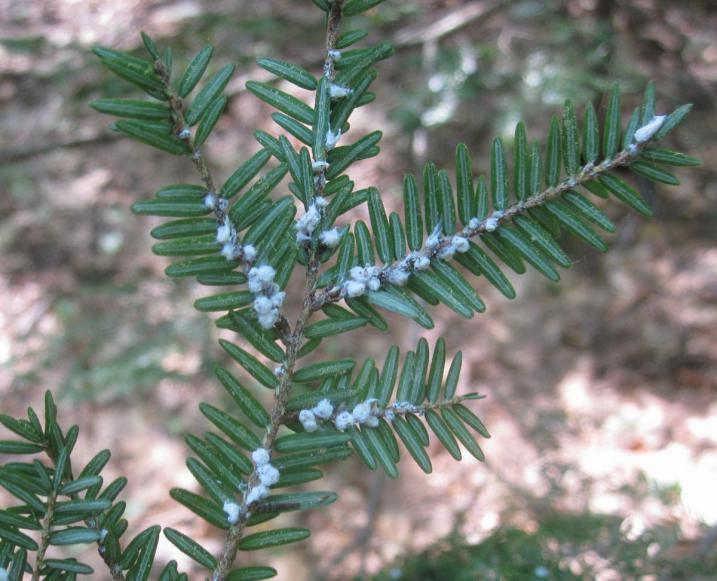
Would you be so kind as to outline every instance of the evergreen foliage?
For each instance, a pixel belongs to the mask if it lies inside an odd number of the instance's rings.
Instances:
[[[198,171],[199,183],[168,185],[132,206],[134,213],[168,218],[151,232],[155,254],[172,258],[165,274],[174,278],[192,277],[210,290],[194,304],[199,311],[218,312],[217,326],[237,333],[236,341],[220,341],[222,347],[258,384],[274,392],[274,405],[268,411],[230,369],[216,368],[217,378],[238,406],[230,411],[199,404],[213,431],[185,437],[192,454],[186,463],[203,492],[173,489],[170,496],[226,535],[223,551],[218,557],[181,531],[165,528],[164,536],[216,580],[265,579],[277,573],[269,567],[236,567],[237,552],[265,549],[306,539],[311,531],[301,528],[250,529],[285,512],[323,507],[336,501],[336,493],[285,490],[322,477],[319,465],[340,461],[355,453],[368,468],[396,477],[402,447],[425,473],[433,470],[426,448],[434,438],[457,460],[462,447],[479,460],[485,459],[476,437],[491,437],[469,404],[482,396],[456,393],[462,359],[460,351],[449,361],[443,338],[430,348],[425,338],[401,358],[397,345],[390,348],[384,361],[343,359],[303,362],[324,340],[368,325],[384,332],[389,326],[382,313],[389,310],[431,329],[431,307],[442,304],[467,319],[486,309],[471,280],[481,275],[510,300],[517,295],[504,270],[524,273],[529,265],[553,282],[572,262],[562,246],[565,232],[604,252],[609,248],[597,231],[614,232],[615,226],[590,198],[613,198],[646,216],[652,209],[626,177],[631,173],[672,186],[679,182],[668,168],[697,165],[697,159],[655,145],[683,120],[690,105],[656,116],[653,84],[623,127],[619,88],[613,88],[602,124],[592,104],[579,116],[571,102],[551,122],[546,142],[529,141],[526,126],[517,124],[512,152],[497,137],[491,145],[490,172],[476,175],[467,146],[456,147],[455,174],[428,162],[419,176],[407,175],[403,185],[404,213],[387,213],[376,188],[357,189],[347,173],[355,162],[378,155],[381,131],[353,138],[349,121],[353,111],[372,102],[376,67],[393,52],[387,43],[357,48],[367,31],[338,32],[340,21],[380,4],[382,0],[314,0],[327,21],[326,59],[320,78],[300,66],[274,58],[260,58],[258,64],[276,77],[314,95],[305,102],[271,83],[247,82],[248,91],[277,110],[272,116],[281,133],[256,132],[260,149],[221,183],[215,181],[202,149],[228,102],[224,92],[234,71],[233,64],[214,68],[212,46],[205,47],[176,75],[171,50],[160,51],[144,33],[144,58],[99,47],[94,52],[111,72],[139,88],[151,99],[101,99],[91,104],[97,111],[118,117],[111,129],[169,154],[188,157]],[[31,408],[27,420],[0,416],[0,422],[19,438],[0,442],[2,454],[47,456],[50,461],[5,462],[0,469],[0,483],[17,501],[17,505],[0,511],[0,569],[10,579],[72,579],[93,570],[73,558],[54,559],[54,546],[95,543],[114,579],[149,579],[161,528],[154,526],[126,539],[125,502],[116,500],[127,482],[123,477],[105,485],[101,474],[111,455],[104,450],[78,471],[70,458],[80,430],[61,428],[52,396],[47,392],[43,423]],[[304,277],[302,308],[294,324],[285,317],[283,306],[290,278]],[[161,580],[188,579],[173,562],[154,566]],[[348,220],[349,210],[366,203],[370,222]],[[286,177],[291,195],[271,197]]]

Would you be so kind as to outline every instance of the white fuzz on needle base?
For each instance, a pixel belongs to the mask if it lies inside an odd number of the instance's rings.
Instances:
[[[246,504],[250,505],[266,497],[269,493],[268,489],[265,485],[261,484],[250,489],[247,493],[245,500]]]
[[[331,417],[333,413],[334,409],[333,404],[327,399],[323,399],[311,410],[314,415],[319,418],[323,419],[327,419]]]
[[[270,462],[270,455],[269,451],[265,448],[258,448],[252,452],[252,460],[256,466],[262,466]]]
[[[343,431],[354,425],[356,421],[351,413],[347,411],[342,411],[336,416],[335,423],[336,428],[340,431]]]
[[[340,128],[334,131],[328,130],[326,136],[326,141],[325,145],[328,150],[334,149],[338,143],[341,137],[342,133]]]
[[[241,509],[240,505],[234,502],[228,500],[223,503],[223,510],[227,517],[227,521],[231,524],[235,524],[238,522]]]
[[[204,206],[210,209],[214,209],[216,207],[217,199],[214,193],[210,192],[208,192],[204,198]]]
[[[640,144],[648,141],[657,133],[664,123],[666,118],[665,114],[659,116],[655,116],[646,124],[635,131],[633,139],[636,143]]]
[[[302,410],[299,415],[299,420],[303,427],[307,432],[311,432],[316,431],[318,427],[314,413],[310,410]]]
[[[331,98],[334,99],[344,98],[352,93],[352,89],[338,84],[332,83],[329,88],[329,93]]]
[[[321,232],[319,239],[321,244],[329,248],[335,248],[338,244],[340,239],[340,235],[339,231],[335,228]]]
[[[270,464],[269,463],[257,467],[256,472],[262,485],[268,487],[273,485],[277,483],[279,479],[280,475],[280,471]]]

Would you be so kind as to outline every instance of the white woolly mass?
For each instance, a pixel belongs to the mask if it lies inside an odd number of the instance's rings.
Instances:
[[[401,402],[394,402],[391,407],[397,411],[405,413],[416,413],[419,408],[413,404],[407,401],[403,401]]]
[[[271,298],[272,305],[276,308],[280,308],[283,304],[284,300],[286,296],[286,293],[282,291],[278,292],[275,292]]]
[[[317,417],[322,419],[326,419],[330,418],[334,411],[333,404],[327,399],[323,399],[311,410],[313,414]]]
[[[485,225],[485,229],[487,232],[491,232],[495,231],[498,226],[498,219],[493,217],[486,219]]]
[[[277,483],[279,479],[280,475],[280,471],[272,465],[268,463],[257,467],[256,472],[262,485],[268,487],[273,485]]]
[[[232,242],[228,242],[223,245],[221,252],[221,255],[225,257],[229,261],[236,260],[241,253],[241,249],[237,245]]]
[[[355,406],[352,412],[353,417],[357,422],[362,423],[366,422],[371,415],[371,403],[367,402],[361,402]]]
[[[252,306],[258,317],[258,321],[261,327],[268,330],[274,326],[279,317],[279,310],[283,303],[285,297],[285,293],[280,291],[278,285],[273,282],[276,273],[273,267],[266,265],[250,268],[248,279],[248,289],[256,296]]]
[[[231,524],[235,524],[238,522],[241,509],[240,505],[232,501],[226,500],[223,505],[223,510],[227,516],[227,521]]]
[[[216,205],[217,199],[214,193],[210,192],[208,192],[204,198],[204,204],[207,208],[212,209],[214,209]]]
[[[476,217],[474,217],[469,220],[468,226],[471,230],[475,230],[479,228],[481,221]]]
[[[297,222],[295,226],[296,230],[300,232],[304,232],[309,234],[312,233],[320,221],[321,217],[320,211],[316,206],[312,204],[301,218]]]
[[[262,296],[258,296],[254,301],[253,307],[255,312],[259,315],[263,315],[269,313],[273,308],[272,300],[266,297]]]
[[[455,255],[456,249],[453,245],[449,243],[448,245],[444,246],[438,251],[437,255],[439,259],[444,260],[450,260]]]
[[[191,132],[188,128],[184,128],[178,133],[178,137],[181,139],[187,139],[191,137]]]
[[[270,459],[270,455],[269,451],[265,448],[258,448],[252,452],[252,460],[256,466],[262,466],[269,463]]]
[[[360,282],[367,282],[371,277],[371,275],[366,267],[357,266],[351,268],[349,272],[350,277],[354,280]]]
[[[434,232],[426,239],[425,244],[426,248],[430,250],[434,250],[441,242],[441,238],[439,233]]]
[[[316,417],[312,411],[304,409],[299,414],[299,420],[303,427],[307,432],[311,432],[316,431],[317,427]]]
[[[269,283],[273,282],[274,277],[276,273],[273,267],[269,265],[262,265],[257,267],[252,268],[249,273],[249,278],[255,278],[259,281],[263,283]]]
[[[262,315],[258,316],[258,321],[260,325],[263,329],[272,329],[278,320],[279,316],[278,311],[274,310],[269,313]]]
[[[496,230],[499,224],[500,219],[502,218],[504,213],[501,211],[494,211],[489,218],[485,221],[484,225],[486,232],[492,232]]]
[[[333,49],[328,51],[328,56],[331,60],[338,61],[341,59],[342,54],[340,50]]]
[[[378,427],[379,423],[378,416],[385,412],[376,406],[378,400],[374,398],[370,398],[355,405],[352,411],[346,410],[341,410],[333,419],[334,426],[339,430],[343,431],[357,424],[362,424],[372,428]],[[326,420],[331,420],[334,412],[334,407],[328,399],[323,399],[314,408],[302,410],[299,414],[299,419],[306,429],[307,422],[312,428],[310,431],[316,430],[317,419]],[[387,410],[392,414],[395,412]]]
[[[338,244],[340,239],[340,235],[339,231],[335,228],[323,231],[319,237],[319,241],[325,246],[329,248],[335,248]]]
[[[330,97],[333,99],[343,98],[349,95],[353,92],[351,88],[335,83],[331,83],[329,90]]]
[[[341,129],[340,128],[333,131],[328,129],[326,136],[326,141],[325,145],[328,150],[334,149],[338,143],[342,135]]]
[[[296,222],[295,227],[297,231],[297,241],[300,243],[310,240],[314,231],[321,221],[322,211],[328,203],[324,197],[316,196],[302,217]]]
[[[312,169],[314,173],[321,173],[327,170],[329,166],[328,162],[324,160],[317,160],[312,163]]]
[[[100,540],[101,544],[105,539],[109,533],[109,532],[106,528],[102,528],[99,532]]]
[[[414,268],[418,270],[427,270],[430,266],[430,260],[427,256],[419,255],[415,257],[414,264]]]
[[[335,421],[335,425],[338,430],[343,431],[348,428],[352,426],[356,423],[355,419],[351,413],[347,411],[342,411],[336,416]]]
[[[366,289],[366,284],[361,282],[350,280],[344,283],[344,287],[346,294],[349,298],[353,298],[361,296],[365,293]]]
[[[468,251],[470,247],[469,241],[465,236],[456,235],[451,239],[451,243],[457,253],[464,253]]]
[[[392,284],[399,286],[403,286],[407,283],[410,276],[410,272],[402,268],[398,267],[396,268],[392,268],[388,270],[388,281]]]
[[[379,425],[379,418],[375,416],[372,415],[367,418],[365,422],[365,425],[371,428],[377,428]]]
[[[225,216],[223,224],[218,226],[216,235],[216,239],[218,243],[223,243],[231,241],[235,237],[235,233],[232,225],[228,217],[229,216]]]
[[[274,370],[274,373],[276,377],[283,377],[285,374],[285,369],[283,365],[279,365],[281,366],[277,366]]]
[[[384,412],[383,416],[385,420],[389,422],[393,422],[395,418],[395,414],[392,410],[388,409]]]
[[[248,491],[245,497],[245,501],[248,506],[268,496],[269,492],[268,488],[264,485],[260,484],[248,490]]]
[[[351,298],[360,296],[365,293],[367,288],[373,291],[380,290],[381,282],[378,276],[381,272],[381,269],[375,266],[355,266],[349,272],[349,279],[343,285],[346,295]]]
[[[666,119],[666,115],[661,115],[659,116],[653,116],[649,122],[635,131],[633,139],[637,143],[643,143],[651,139],[663,125]]]
[[[243,245],[242,249],[244,260],[248,262],[253,262],[256,257],[256,248],[252,245]]]

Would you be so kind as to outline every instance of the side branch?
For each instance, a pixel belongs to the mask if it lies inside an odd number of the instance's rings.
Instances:
[[[550,187],[527,199],[514,204],[502,211],[496,211],[490,216],[482,220],[474,216],[462,231],[452,236],[446,236],[438,229],[427,237],[421,250],[409,254],[402,260],[387,264],[380,268],[373,267],[371,275],[376,277],[382,285],[391,284],[405,285],[412,272],[427,269],[432,259],[448,260],[453,257],[456,251],[462,251],[459,245],[468,250],[468,239],[492,232],[532,208],[540,206],[585,183],[594,180],[606,172],[631,164],[646,144],[638,143],[620,152],[613,158],[596,165],[592,164],[585,165],[578,174],[568,177],[555,186]],[[326,305],[355,295],[351,293],[350,279],[346,278],[327,288],[318,295],[312,306],[312,311],[318,311]]]

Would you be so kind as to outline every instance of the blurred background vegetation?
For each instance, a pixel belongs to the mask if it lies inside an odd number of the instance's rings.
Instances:
[[[692,101],[694,111],[673,138],[678,148],[703,159],[705,167],[678,172],[683,185],[669,190],[646,181],[638,184],[655,209],[656,219],[647,221],[611,204],[605,210],[621,226],[606,257],[577,244],[568,247],[576,263],[557,286],[531,273],[513,279],[520,298],[510,303],[479,282],[478,290],[487,297],[488,313],[468,323],[440,309],[429,342],[443,334],[451,350],[464,350],[463,389],[476,388],[488,396],[476,409],[494,435],[485,447],[488,463],[455,463],[435,449],[434,474],[425,477],[408,461],[400,481],[388,483],[349,460],[334,468],[322,484],[341,492],[341,500],[330,509],[303,516],[315,531],[311,541],[270,557],[273,565],[292,572],[290,579],[338,579],[375,575],[377,579],[695,579],[716,579],[717,491],[717,248],[717,139],[717,10],[712,2],[664,0],[518,0],[390,0],[364,18],[373,41],[389,39],[398,47],[395,58],[379,65],[378,100],[351,119],[354,136],[379,127],[385,133],[382,157],[357,165],[357,186],[376,185],[385,193],[388,211],[399,206],[402,173],[417,171],[426,159],[450,168],[456,142],[467,142],[483,172],[491,137],[501,134],[510,143],[516,121],[525,119],[531,139],[545,136],[548,118],[567,99],[600,103],[602,91],[615,80],[623,86],[626,109],[636,103],[647,79],[656,81],[661,112]],[[96,43],[127,50],[138,48],[140,28],[173,50],[179,68],[207,41],[215,45],[216,65],[234,61],[239,71],[229,89],[231,100],[207,151],[216,173],[223,177],[258,148],[251,135],[256,128],[272,131],[270,111],[243,90],[247,78],[266,79],[253,60],[265,54],[295,60],[317,71],[322,55],[323,21],[310,0],[34,0],[0,0],[0,411],[17,415],[50,387],[57,393],[65,423],[81,425],[78,453],[85,459],[104,446],[114,450],[111,473],[129,475],[128,518],[134,531],[156,522],[220,541],[166,495],[171,486],[192,486],[180,434],[207,429],[196,409],[197,401],[223,401],[210,369],[221,356],[212,322],[189,307],[199,289],[163,277],[164,260],[150,255],[149,220],[131,216],[128,205],[169,183],[195,180],[188,164],[117,138],[87,103],[97,97],[129,95],[128,87],[107,75],[88,51]],[[391,341],[407,349],[420,335],[416,327],[398,319],[390,337],[362,331],[348,343],[328,343],[331,354],[382,358]],[[159,557],[177,556],[163,543]]]

